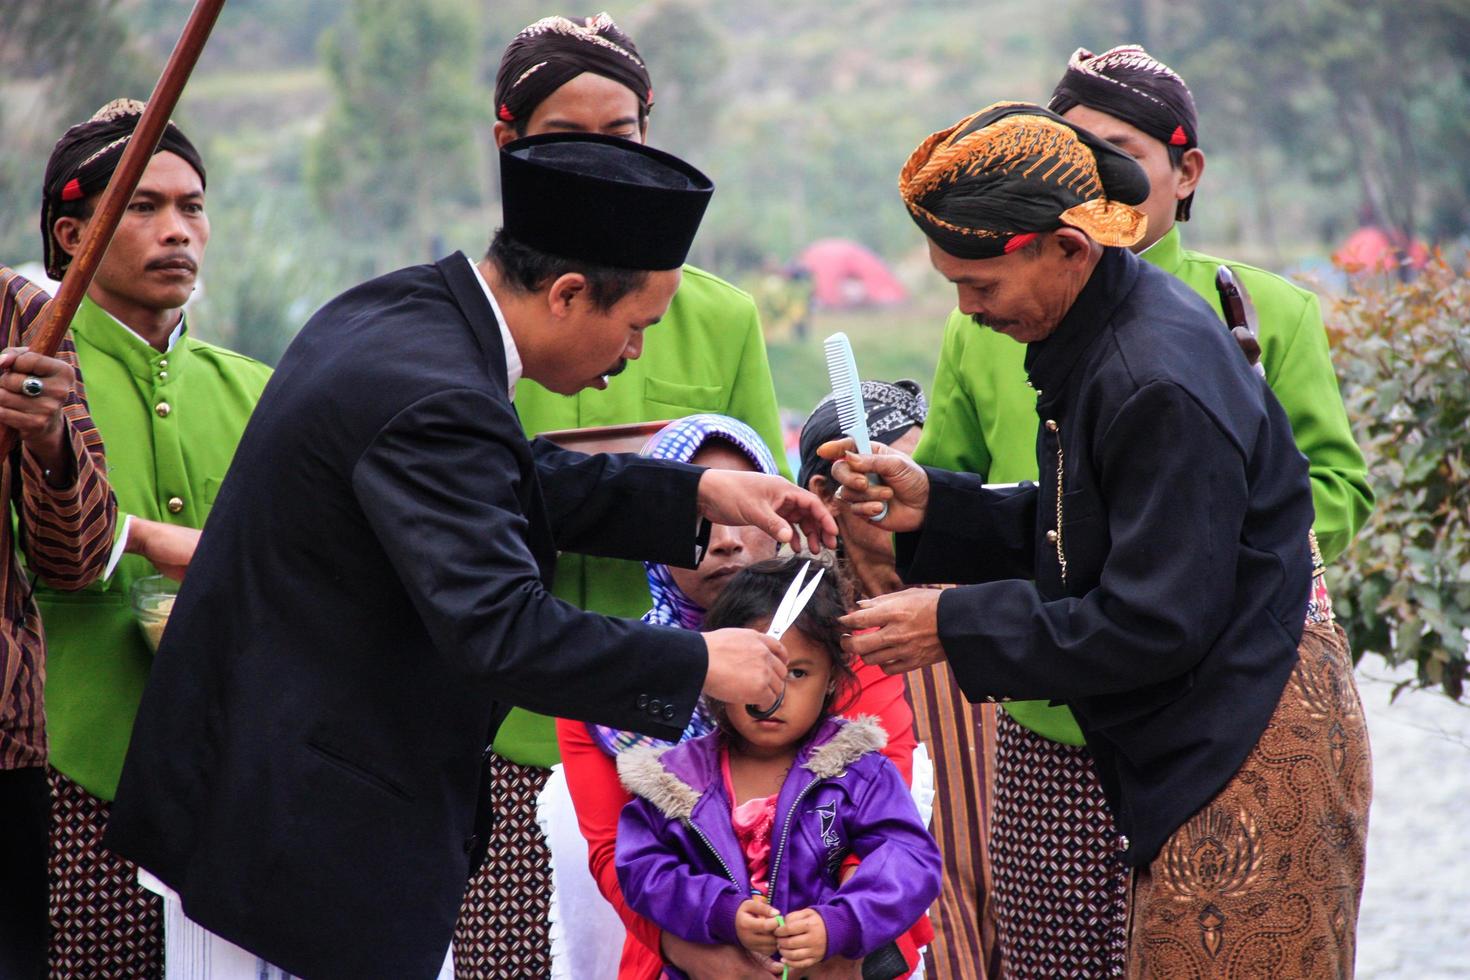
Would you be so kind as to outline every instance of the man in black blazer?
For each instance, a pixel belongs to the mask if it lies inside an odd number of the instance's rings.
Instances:
[[[736,704],[768,700],[784,678],[784,653],[777,642],[746,629],[697,634],[587,614],[552,597],[548,587],[558,549],[694,566],[708,521],[760,525],[782,541],[831,542],[836,529],[815,499],[781,479],[614,456],[585,456],[524,439],[510,396],[522,373],[559,392],[599,384],[641,351],[642,334],[665,310],[713,185],[681,160],[621,139],[560,135],[523,140],[501,151],[504,227],[478,265],[461,254],[376,279],[347,291],[314,315],[285,355],[240,443],[158,653],[127,758],[106,842],[176,890],[193,921],[302,978],[432,978],[446,956],[466,879],[485,854],[488,744],[510,705],[678,738],[702,691]]]

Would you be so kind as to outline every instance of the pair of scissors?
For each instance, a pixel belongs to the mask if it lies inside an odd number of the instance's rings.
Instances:
[[[815,575],[806,581],[807,574],[814,565],[810,562],[803,562],[772,617],[767,635],[778,640],[803,612],[825,573],[825,567],[818,567]],[[745,705],[747,713],[757,720],[769,719],[778,711],[784,701],[785,686],[783,681],[782,689],[769,708],[764,709],[752,704]]]

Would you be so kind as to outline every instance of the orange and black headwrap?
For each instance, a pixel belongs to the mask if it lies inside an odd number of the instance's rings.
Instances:
[[[1154,58],[1141,45],[1119,45],[1098,55],[1079,47],[1072,55],[1065,73],[1054,89],[1048,108],[1062,115],[1078,104],[1106,114],[1133,126],[1169,147],[1176,167],[1180,153],[1198,146],[1198,119],[1194,98],[1181,76],[1167,65]],[[1192,196],[1180,202],[1177,219],[1188,220]]]
[[[87,121],[70,127],[55,144],[45,169],[42,192],[41,224],[44,263],[47,275],[56,280],[62,278],[71,259],[54,238],[55,221],[73,211],[80,216],[78,205],[106,188],[146,107],[144,102],[130,99],[116,99],[103,106]],[[197,149],[174,123],[168,122],[155,152],[172,152],[187,161],[199,175],[202,187],[205,182],[205,168]]]
[[[1147,218],[1135,207],[1149,196],[1149,179],[1136,161],[1104,141],[1032,103],[997,103],[925,139],[900,171],[899,190],[912,218],[939,248],[960,259],[986,259],[1006,254],[1063,225],[1077,228],[1102,245],[1127,247],[1142,239]]]
[[[578,75],[590,71],[627,86],[638,99],[640,124],[654,105],[650,76],[632,39],[622,31],[606,12],[576,20],[558,16],[545,17],[520,31],[505,49],[496,75],[495,99],[496,118],[523,131],[525,123],[544,98]]]

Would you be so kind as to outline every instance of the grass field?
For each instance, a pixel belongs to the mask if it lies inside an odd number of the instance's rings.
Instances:
[[[914,379],[927,391],[932,382],[942,340],[945,321],[952,307],[952,297],[946,292],[897,308],[848,311],[816,310],[805,340],[768,340],[768,354],[778,401],[783,408],[804,418],[818,400],[830,392],[822,341],[836,331],[846,332],[852,342],[860,376],[868,380]]]

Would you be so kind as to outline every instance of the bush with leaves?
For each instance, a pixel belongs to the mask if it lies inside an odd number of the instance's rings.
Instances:
[[[1377,502],[1374,515],[1332,574],[1334,606],[1357,654],[1378,653],[1391,664],[1415,663],[1419,687],[1438,686],[1454,700],[1464,696],[1467,678],[1467,632],[1470,628],[1470,279],[1442,258],[1438,258],[1409,283],[1389,278],[1357,282],[1355,291],[1339,300],[1331,318],[1336,363],[1348,412],[1366,459]]]

